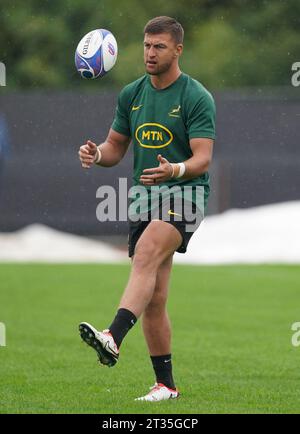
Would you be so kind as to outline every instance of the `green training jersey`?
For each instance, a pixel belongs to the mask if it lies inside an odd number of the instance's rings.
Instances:
[[[124,87],[119,96],[116,112],[112,127],[115,131],[132,138],[134,150],[134,185],[140,185],[139,179],[144,169],[157,167],[159,163],[157,157],[159,153],[170,162],[175,163],[183,162],[193,156],[189,143],[189,139],[196,138],[215,138],[215,106],[213,98],[203,85],[186,74],[182,73],[178,79],[165,89],[157,89],[152,85],[150,76],[146,75]],[[173,178],[161,184],[169,187],[177,185],[181,187],[186,186],[204,186],[205,203],[207,201],[209,190],[209,175],[207,171],[200,176],[192,179]]]

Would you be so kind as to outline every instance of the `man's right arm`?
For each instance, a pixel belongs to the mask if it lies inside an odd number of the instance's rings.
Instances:
[[[88,140],[85,145],[81,146],[79,150],[79,158],[81,162],[83,168],[90,168],[94,163],[101,166],[106,167],[110,167],[115,165],[119,163],[124,156],[127,150],[131,140],[131,138],[117,132],[110,128],[108,135],[106,139],[103,143],[98,146],[94,143],[92,141]]]

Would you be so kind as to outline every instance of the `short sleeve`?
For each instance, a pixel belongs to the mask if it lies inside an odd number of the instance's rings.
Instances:
[[[213,98],[209,92],[206,92],[199,96],[199,98],[191,109],[190,113],[188,113],[187,124],[187,130],[189,139],[194,138],[208,138],[215,139],[215,117],[216,113],[215,104]]]
[[[124,88],[120,93],[118,99],[117,108],[116,106],[115,116],[111,127],[113,130],[129,137],[131,136],[130,129],[128,110],[128,107],[129,103],[127,95],[126,88]]]

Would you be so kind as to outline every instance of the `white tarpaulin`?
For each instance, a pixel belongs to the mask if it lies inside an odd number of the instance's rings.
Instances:
[[[119,261],[124,259],[127,256],[122,252],[112,247],[108,244],[92,240],[79,236],[58,231],[43,225],[35,224],[13,233],[0,233],[0,261],[23,262],[98,262],[106,263]]]
[[[176,262],[184,263],[207,264],[250,263],[300,263],[300,201],[263,206],[247,209],[232,209],[216,216],[207,217],[191,239],[186,254],[176,254]]]

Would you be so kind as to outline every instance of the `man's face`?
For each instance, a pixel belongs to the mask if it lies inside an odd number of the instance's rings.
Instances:
[[[153,34],[147,34],[146,32],[144,39],[144,61],[146,68],[147,73],[154,75],[158,75],[167,71],[168,71],[173,62],[175,62],[182,49],[182,45],[175,42],[172,37],[169,33]]]

